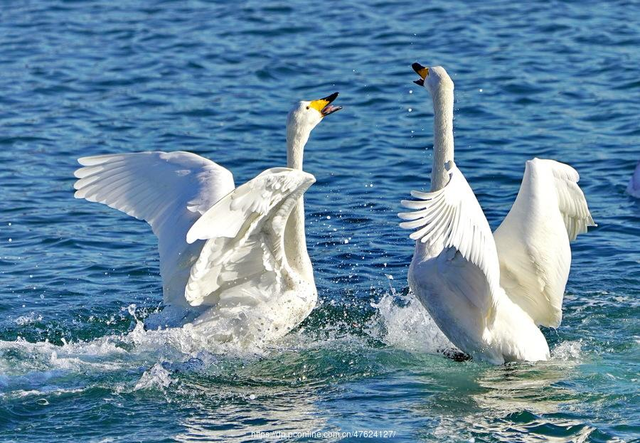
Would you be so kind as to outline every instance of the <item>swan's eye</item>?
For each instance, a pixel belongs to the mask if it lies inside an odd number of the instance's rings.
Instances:
[[[307,106],[306,109],[309,110],[309,106]]]

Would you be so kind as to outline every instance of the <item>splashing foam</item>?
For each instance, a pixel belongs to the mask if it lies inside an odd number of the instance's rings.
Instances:
[[[551,356],[552,360],[563,361],[567,361],[580,360],[582,353],[582,341],[573,341],[571,342],[563,342],[557,345],[551,352]]]
[[[388,345],[414,352],[438,353],[444,350],[453,350],[457,349],[440,330],[432,318],[412,292],[405,296],[396,294],[392,287],[390,293],[385,294],[378,303],[371,303],[378,313],[370,324],[369,331],[371,335]],[[579,361],[582,357],[582,341],[561,342],[551,350],[551,359],[555,361]]]
[[[43,317],[40,315],[36,315],[35,311],[30,313],[30,314],[22,316],[19,317],[14,320],[15,324],[19,326],[24,326],[35,323],[39,321],[42,321]]]
[[[70,374],[123,373],[125,381],[114,387],[122,393],[148,389],[165,391],[168,386],[176,382],[171,376],[176,372],[195,372],[217,373],[224,370],[226,361],[238,359],[245,362],[259,359],[284,350],[334,347],[338,344],[358,347],[367,345],[360,336],[349,333],[344,335],[340,328],[333,329],[334,324],[321,328],[328,336],[320,340],[302,329],[293,332],[277,343],[247,342],[240,339],[220,341],[219,330],[188,324],[182,327],[148,330],[137,316],[135,306],[128,309],[136,325],[129,333],[105,336],[89,341],[77,341],[54,344],[48,341],[32,343],[22,338],[12,341],[0,341],[0,398],[40,394],[50,392],[62,392],[69,389],[86,389],[77,385],[62,387]],[[413,294],[399,295],[391,288],[390,293],[385,294],[378,303],[371,304],[377,311],[367,324],[366,330],[371,337],[395,348],[420,353],[436,353],[456,348],[438,328],[433,320]],[[562,342],[552,350],[552,360],[564,362],[577,362],[582,356],[582,342]]]
[[[173,383],[173,381],[170,376],[170,372],[166,369],[160,363],[156,363],[152,368],[145,372],[135,386],[134,391],[149,389],[159,389],[163,390]]]
[[[388,345],[415,352],[435,353],[447,349],[457,349],[440,330],[423,306],[412,293],[405,296],[399,295],[391,287],[391,293],[385,294],[377,304],[371,304],[378,311],[372,322],[369,329],[371,334]]]
[[[250,343],[231,340],[223,342],[216,340],[215,332],[206,327],[200,327],[189,324],[183,327],[158,330],[146,330],[142,322],[136,315],[135,306],[130,306],[128,310],[135,322],[135,328],[126,334],[105,336],[89,341],[68,342],[63,339],[62,346],[48,341],[32,343],[22,338],[12,341],[0,341],[0,399],[7,396],[34,395],[45,392],[58,391],[57,380],[72,374],[123,372],[131,375],[137,373],[142,374],[120,388],[126,392],[144,389],[163,389],[173,382],[170,376],[172,371],[191,370],[214,371],[221,359],[255,359],[266,354],[268,350],[263,343]]]
[[[131,392],[141,390],[165,390],[179,380],[172,377],[174,373],[195,371],[209,374],[221,371],[229,360],[252,361],[286,349],[313,349],[327,346],[327,340],[334,346],[338,343],[360,346],[366,346],[358,335],[333,330],[331,325],[322,328],[328,337],[322,340],[314,339],[315,335],[300,329],[277,343],[254,342],[242,337],[230,339],[223,334],[226,325],[198,325],[188,324],[182,327],[157,328],[159,324],[167,324],[169,317],[180,314],[171,311],[156,319],[156,325],[149,321],[145,327],[134,304],[126,308],[135,323],[133,329],[126,333],[109,335],[87,341],[74,341],[55,344],[48,341],[32,343],[22,338],[12,341],[0,341],[0,398],[21,395],[38,395],[45,392],[59,391],[70,374],[122,374],[121,381],[114,388],[120,392]],[[413,296],[397,296],[393,290],[373,306],[378,311],[369,323],[368,331],[372,337],[394,347],[412,351],[433,353],[453,347],[440,331],[421,305]],[[73,389],[85,389],[74,384]]]

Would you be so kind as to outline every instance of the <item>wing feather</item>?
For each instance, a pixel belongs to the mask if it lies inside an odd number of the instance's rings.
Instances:
[[[576,240],[577,235],[587,232],[589,226],[596,226],[588,208],[587,202],[583,192],[578,185],[579,175],[577,171],[570,166],[553,160],[537,160],[552,171],[554,179],[554,183],[558,201],[558,208],[561,212],[570,241]]]
[[[103,155],[80,158],[78,161],[82,167],[76,171],[75,197],[101,203],[149,223],[159,240],[160,264],[166,302],[184,304],[184,287],[187,281],[184,266],[190,266],[190,257],[199,253],[199,246],[189,246],[186,242],[186,234],[196,220],[225,195],[234,189],[233,176],[226,168],[195,154],[181,151],[168,153],[156,151],[127,154]]]
[[[449,181],[443,189],[433,192],[426,193],[417,191],[412,191],[411,195],[419,200],[402,202],[404,207],[418,211],[398,214],[400,218],[407,221],[400,224],[403,229],[417,229],[409,237],[422,243],[441,244],[443,249],[452,247],[458,250],[465,259],[474,264],[483,272],[495,297],[499,292],[499,285],[500,273],[497,253],[489,225],[475,196],[463,175],[452,161],[447,166],[450,177]]]
[[[508,296],[531,316],[538,325],[558,327],[562,318],[562,302],[571,262],[570,244],[579,234],[587,232],[588,226],[595,226],[583,193],[578,185],[579,175],[571,166],[551,160],[534,159],[527,162],[523,179],[517,198],[507,216],[494,235],[498,250],[501,270],[501,284]]]
[[[189,303],[194,306],[215,304],[221,302],[220,297],[249,305],[267,294],[276,293],[283,285],[289,268],[284,255],[284,231],[289,214],[302,195],[316,181],[312,175],[302,171],[288,168],[272,168],[241,186],[223,198],[200,218],[187,233],[187,242],[206,240],[201,254],[192,267],[185,295]]]

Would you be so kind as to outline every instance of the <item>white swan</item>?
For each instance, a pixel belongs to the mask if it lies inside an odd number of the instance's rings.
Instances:
[[[627,193],[636,198],[640,198],[640,163],[638,163],[630,180],[627,187]]]
[[[549,357],[548,345],[537,325],[556,327],[560,324],[562,299],[571,261],[570,241],[594,225],[583,194],[577,183],[579,174],[570,166],[551,160],[534,159],[527,162],[522,184],[514,205],[494,235],[472,190],[454,162],[453,113],[453,82],[442,67],[426,68],[416,63],[412,67],[422,78],[415,82],[425,87],[432,95],[435,118],[434,127],[434,155],[431,179],[431,193],[411,192],[416,201],[403,201],[403,206],[416,211],[398,214],[405,221],[401,227],[415,230],[410,237],[417,241],[408,276],[410,287],[451,342],[475,358],[498,364],[510,361],[529,361],[544,360]]]
[[[83,167],[76,171],[75,197],[105,204],[149,223],[158,238],[164,302],[181,317],[186,311],[191,316],[175,319],[182,322],[195,320],[194,324],[218,322],[219,340],[241,336],[251,340],[275,339],[285,334],[306,318],[316,304],[317,296],[312,267],[306,248],[303,194],[316,179],[302,170],[304,147],[313,128],[326,116],[342,108],[330,105],[339,94],[335,93],[323,99],[298,102],[287,116],[287,168],[270,168],[235,190],[232,173],[219,165],[196,154],[185,152],[147,152],[86,157],[78,160]]]

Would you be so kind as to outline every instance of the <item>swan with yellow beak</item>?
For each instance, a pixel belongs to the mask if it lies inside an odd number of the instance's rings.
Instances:
[[[454,106],[454,82],[442,66],[425,67],[414,62],[412,68],[421,77],[414,82],[425,88],[431,96],[434,111],[433,158],[430,192],[411,191],[412,200],[406,200],[401,203],[411,211],[398,214],[405,221],[399,226],[413,231],[409,237],[416,241],[414,254],[408,273],[409,286],[442,331],[459,349],[474,358],[497,364],[515,361],[539,361],[549,359],[549,348],[545,337],[538,326],[559,327],[562,316],[562,302],[571,264],[570,242],[594,225],[584,194],[578,185],[579,175],[571,166],[552,160],[535,158],[526,162],[523,180],[517,197],[510,211],[494,234],[472,189],[454,160],[453,114]]]
[[[268,169],[236,189],[231,171],[196,154],[185,152],[146,152],[85,157],[78,160],[83,167],[76,171],[75,197],[102,203],[149,223],[158,238],[165,310],[153,321],[153,327],[191,323],[217,341],[236,341],[245,344],[274,340],[284,335],[305,319],[316,305],[317,295],[312,266],[306,247],[303,194],[315,181],[314,175],[302,171],[303,152],[311,132],[321,120],[342,108],[332,105],[338,92],[321,99],[297,103],[287,116],[287,166]]]

